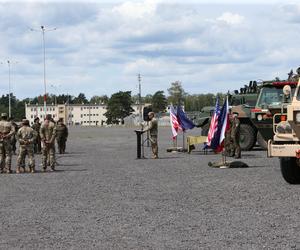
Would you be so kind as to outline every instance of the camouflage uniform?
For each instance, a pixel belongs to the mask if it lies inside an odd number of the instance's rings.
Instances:
[[[231,139],[233,143],[234,153],[235,158],[241,158],[241,149],[239,144],[240,136],[240,122],[237,116],[234,116],[231,121]]]
[[[17,171],[15,172],[19,173],[21,167],[23,168],[25,173],[25,160],[26,154],[28,154],[29,164],[29,169],[31,173],[35,172],[35,168],[34,149],[34,143],[36,139],[37,134],[36,131],[29,127],[29,122],[28,120],[24,122],[23,121],[23,126],[18,130],[17,134],[17,138],[19,142],[20,145],[19,150],[19,155],[17,161]]]
[[[65,153],[66,143],[68,135],[68,129],[65,124],[64,124],[60,121],[59,121],[56,127],[56,133],[57,133],[56,137],[58,148],[58,150],[60,154],[64,154]]]
[[[154,158],[158,158],[158,144],[157,140],[158,134],[158,124],[157,120],[153,117],[149,122],[148,126],[146,126],[144,130],[150,132],[150,140],[153,154]],[[149,112],[152,113],[154,112]],[[154,114],[153,115],[154,117]]]
[[[43,124],[42,124],[40,129],[40,133],[42,144],[42,162],[43,170],[45,171],[47,167],[47,161],[49,157],[50,165],[50,166],[52,170],[55,170],[55,143],[56,131],[56,127],[55,123],[48,119],[46,119]]]
[[[231,126],[232,128],[231,119],[230,121],[230,125],[229,129],[225,132],[225,139],[224,143],[225,151],[225,155],[230,157],[234,156],[234,152],[233,143],[231,137]]]
[[[15,130],[15,129],[11,122],[7,121],[7,114],[4,113],[0,115],[2,119],[0,122],[0,169],[2,173],[4,170],[4,165],[5,163],[5,168],[7,173],[11,173],[11,164],[12,152],[11,137],[14,136]]]
[[[41,125],[37,119],[35,119],[35,121],[33,125],[32,126],[32,127],[36,132],[37,133],[36,140],[34,144],[34,153],[39,153],[37,154],[41,153],[41,144],[40,129]]]
[[[16,134],[19,128],[17,124],[11,119],[12,120],[10,120],[15,129],[15,133],[12,137],[11,135],[11,140],[12,150],[13,154],[16,154],[16,143],[17,141]]]

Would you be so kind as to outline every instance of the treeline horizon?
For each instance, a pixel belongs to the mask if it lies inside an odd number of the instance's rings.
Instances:
[[[177,81],[170,85],[172,86],[168,90],[168,96],[165,95],[164,91],[160,90],[152,94],[148,94],[141,97],[141,103],[150,103],[153,107],[155,112],[164,112],[167,106],[171,104],[175,105],[184,105],[186,111],[199,111],[206,106],[214,106],[218,95],[222,100],[226,94],[222,93],[212,94],[214,93],[200,94],[187,94],[182,87],[181,82]],[[65,94],[61,94],[57,95],[53,94],[48,94],[46,99],[48,105],[54,104],[102,104],[107,105],[112,103],[116,94],[126,93],[126,97],[130,98],[129,104],[131,105],[139,103],[139,95],[131,95],[131,91],[120,91],[109,96],[105,95],[95,95],[88,99],[84,93],[80,93],[76,96]],[[25,98],[21,100],[17,98],[11,92],[10,96],[11,100],[11,109],[12,117],[16,120],[22,119],[25,115],[25,104],[34,104],[43,105],[44,101],[44,96],[40,95],[33,98]],[[9,99],[9,95],[7,94],[0,97],[0,112],[8,113]],[[122,105],[121,101],[118,105]]]

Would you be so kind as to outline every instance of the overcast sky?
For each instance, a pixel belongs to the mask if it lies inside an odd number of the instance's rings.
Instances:
[[[120,1],[112,1],[32,1],[0,1],[0,61],[5,63],[0,65],[0,90],[2,95],[8,93],[8,69],[6,61],[19,62],[11,65],[11,83],[13,93],[19,98],[32,97],[43,94],[43,58],[41,24],[48,29],[58,28],[57,30],[46,32],[46,67],[47,93],[69,93],[73,95],[83,92],[88,97],[105,94],[109,95],[120,90],[130,90],[134,94],[138,92],[137,73],[142,75],[142,95],[162,90],[166,91],[172,82],[179,80],[189,94],[223,92],[236,89],[252,80],[263,79],[268,80],[277,76],[284,79],[291,68],[296,69],[300,64],[299,42],[300,4],[291,1],[253,0],[227,1],[223,0],[213,1],[164,1],[160,0]],[[29,30],[30,28],[38,29],[37,33]]]

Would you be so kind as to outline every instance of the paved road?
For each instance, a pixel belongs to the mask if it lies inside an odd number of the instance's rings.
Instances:
[[[135,138],[131,129],[121,128],[92,128],[82,129],[76,128],[71,130],[67,148],[68,154],[58,158],[59,165],[57,173],[50,173],[0,175],[0,214],[1,218],[0,249],[193,249],[300,249],[300,207],[299,196],[300,186],[286,184],[280,175],[278,159],[266,159],[264,151],[243,152],[244,159],[251,167],[247,169],[214,169],[207,166],[208,161],[220,160],[219,155],[203,155],[197,151],[190,155],[179,153],[166,153],[165,149],[170,145],[170,129],[160,129],[160,160],[136,160]],[[148,148],[145,155],[149,155]]]

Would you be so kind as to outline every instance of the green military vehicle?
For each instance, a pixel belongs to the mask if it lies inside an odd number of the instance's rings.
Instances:
[[[279,113],[286,112],[286,107],[285,103],[291,102],[283,93],[284,86],[290,86],[293,95],[297,84],[298,75],[292,75],[292,70],[288,80],[282,80],[276,79],[272,81],[267,81],[263,82],[257,102],[254,109],[251,110],[251,120],[254,125],[257,129],[257,141],[262,148],[267,149],[267,144],[268,140],[272,139],[274,135],[273,128],[273,120],[274,114]]]
[[[239,90],[241,91],[235,90],[233,94],[228,94],[229,99],[229,103],[232,108],[232,111],[238,113],[241,124],[241,128],[240,145],[242,150],[251,150],[256,143],[257,131],[255,127],[251,122],[250,115],[251,109],[255,107],[255,105],[260,87],[256,81],[250,81],[249,85],[244,87]],[[210,124],[210,120],[212,115],[214,111],[214,107],[210,106],[209,107],[205,107],[201,110],[200,117],[196,119],[198,126],[202,128],[201,135],[207,136]]]

